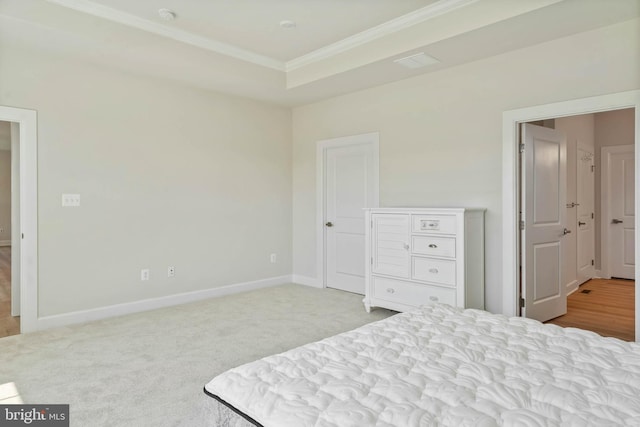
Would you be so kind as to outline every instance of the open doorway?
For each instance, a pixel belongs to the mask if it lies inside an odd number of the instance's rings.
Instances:
[[[523,281],[526,286],[535,288],[527,301],[533,307],[523,307],[522,315],[562,326],[576,327],[627,340],[634,340],[635,260],[635,212],[634,109],[621,109],[611,111],[569,116],[530,122],[522,133],[535,135],[529,137],[530,151],[522,154],[524,158],[533,157],[528,163],[521,163],[522,173],[529,166],[533,170],[521,178],[522,209],[530,202],[529,208],[544,213],[548,218],[527,214],[526,226],[535,230],[523,230],[521,251],[535,253],[522,258]],[[545,228],[557,227],[555,236],[536,236]],[[544,184],[535,195],[535,201],[524,193],[536,190],[536,184],[531,181]],[[553,181],[562,178],[564,191],[553,190]],[[550,168],[550,156],[565,151]],[[551,255],[558,256],[560,264],[554,269]],[[543,260],[542,265],[536,266],[536,260]],[[551,143],[554,137],[558,142],[557,146]]]
[[[18,138],[19,126],[15,123],[0,120],[0,338],[7,336],[15,335],[20,333],[19,300],[20,287],[16,275],[12,275],[13,265],[19,263],[19,256],[12,256],[14,235],[19,217],[19,196]]]
[[[519,134],[520,124],[550,118],[610,111],[630,108],[634,109],[634,146],[640,139],[640,89],[623,92],[578,99],[505,111],[503,115],[503,233],[502,237],[503,247],[502,266],[503,276],[503,314],[514,316],[521,314],[521,264],[519,256],[520,241],[519,156]],[[638,216],[634,221],[634,264],[638,264],[640,253],[638,239],[636,235],[638,227]],[[640,316],[637,310],[634,310],[636,340],[640,340]],[[634,286],[636,307],[640,305],[638,286],[638,272],[636,268]],[[640,198],[638,194],[640,191],[636,185],[633,203],[637,212]],[[636,148],[634,164],[639,164],[640,156]]]
[[[19,333],[38,331],[38,242],[37,163],[37,113],[33,110],[4,106],[0,106],[0,121],[10,122],[12,180],[11,223],[11,317],[20,316]]]

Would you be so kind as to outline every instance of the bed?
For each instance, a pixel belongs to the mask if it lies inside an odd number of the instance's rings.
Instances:
[[[230,427],[262,426],[266,427],[433,426],[606,426],[613,425],[640,426],[640,344],[602,337],[592,332],[543,324],[530,319],[505,317],[478,310],[454,308],[443,304],[432,304],[414,311],[401,313],[344,333],[226,371],[206,384],[205,393],[210,396],[211,425]]]

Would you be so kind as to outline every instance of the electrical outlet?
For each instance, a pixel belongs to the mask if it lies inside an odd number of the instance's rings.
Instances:
[[[141,275],[140,277],[141,281],[148,281],[150,277],[150,270],[148,269],[142,269],[141,271]]]
[[[272,263],[276,263],[277,261],[277,254],[273,253],[270,256],[270,262]]]
[[[80,195],[78,194],[62,194],[62,206],[65,207],[76,207],[80,206]]]
[[[171,278],[174,277],[175,277],[175,267],[171,266],[169,266],[167,270],[167,277]]]

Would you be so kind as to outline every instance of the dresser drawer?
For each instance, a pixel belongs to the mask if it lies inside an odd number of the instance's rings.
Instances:
[[[412,232],[419,232],[439,234],[456,234],[456,217],[453,215],[430,215],[412,215]]]
[[[455,286],[456,280],[456,261],[450,260],[443,260],[431,258],[412,257],[412,279],[431,282],[451,286]]]
[[[456,254],[456,239],[453,237],[420,236],[414,235],[412,238],[412,252],[416,254],[438,256],[455,258]]]
[[[374,297],[384,300],[418,307],[424,304],[438,302],[449,304],[455,306],[456,302],[455,290],[426,285],[379,277],[372,277],[373,283],[373,291]]]

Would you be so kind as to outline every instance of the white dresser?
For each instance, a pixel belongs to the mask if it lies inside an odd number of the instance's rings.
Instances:
[[[441,302],[460,307],[484,309],[484,209],[446,208],[366,208],[366,282],[364,304],[367,311],[376,306],[399,311],[406,311],[431,302]]]

